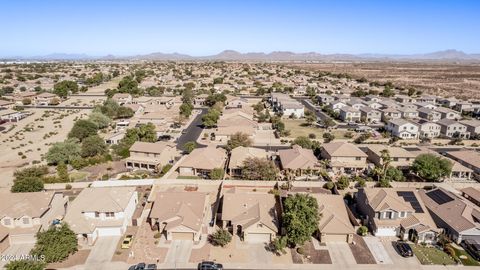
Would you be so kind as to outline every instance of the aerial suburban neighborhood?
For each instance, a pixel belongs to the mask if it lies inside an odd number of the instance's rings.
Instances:
[[[10,270],[61,269],[65,270],[116,269],[143,270],[166,269],[386,269],[476,269],[480,264],[480,56],[451,50],[422,55],[323,54],[276,51],[269,53],[245,53],[229,50],[210,56],[193,56],[176,53],[162,53],[95,56],[81,55],[13,56],[0,46],[0,268]]]

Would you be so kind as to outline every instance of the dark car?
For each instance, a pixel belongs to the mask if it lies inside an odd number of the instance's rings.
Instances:
[[[220,264],[210,261],[205,261],[200,263],[199,262],[197,269],[200,270],[223,270],[223,266],[224,265]]]
[[[145,270],[149,268],[146,268],[146,264],[144,263],[139,263],[139,264],[131,266],[130,266],[128,270]]]
[[[398,241],[395,244],[395,246],[400,255],[404,257],[411,257],[413,256],[413,252],[411,248],[407,243]]]
[[[467,252],[475,259],[480,261],[480,243],[474,240],[464,240],[462,243],[462,245]]]
[[[144,270],[157,270],[157,265],[155,264],[148,264],[145,268]]]

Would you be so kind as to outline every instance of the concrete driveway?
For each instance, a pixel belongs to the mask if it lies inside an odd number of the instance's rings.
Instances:
[[[356,265],[356,261],[354,257],[348,244],[349,243],[343,242],[328,242],[327,245],[330,255],[333,264],[352,265]]]
[[[405,258],[400,255],[396,250],[394,246],[392,241],[385,241],[387,242],[383,242],[385,249],[389,255],[395,265],[415,266],[419,266],[421,264],[420,263],[416,257],[416,256]]]
[[[2,254],[1,252],[0,269],[2,269],[10,260],[14,260],[15,258],[19,259],[22,255],[24,256],[29,254],[31,249],[34,247],[34,243],[28,243],[24,244],[16,244],[12,245],[6,249]]]
[[[165,259],[165,263],[169,263],[173,264],[180,263],[188,263],[189,259],[190,258],[193,245],[193,241],[189,240],[173,240],[171,244]]]
[[[90,253],[90,254],[85,263],[85,269],[108,269],[108,264],[111,260],[113,256],[117,246],[119,240],[120,240],[121,236],[104,236],[98,238],[95,243]]]
[[[393,262],[390,257],[385,247],[378,237],[369,236],[363,238],[366,244],[370,250],[375,259],[378,265],[379,264],[393,264]]]

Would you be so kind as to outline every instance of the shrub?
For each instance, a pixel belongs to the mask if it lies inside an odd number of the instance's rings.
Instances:
[[[227,230],[223,229],[218,229],[216,232],[211,235],[210,240],[210,241],[213,245],[218,246],[224,247],[226,245],[232,240],[232,236]]]

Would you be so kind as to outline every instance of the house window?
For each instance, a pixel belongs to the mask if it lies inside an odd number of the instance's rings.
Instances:
[[[114,215],[115,217],[114,212],[107,212],[105,213],[106,217],[114,217]]]
[[[5,226],[7,226],[11,225],[11,219],[9,218],[5,218],[3,223],[4,223]]]
[[[394,157],[393,160],[394,161],[398,161],[398,157]]]
[[[29,218],[25,218],[27,217],[23,218],[22,219],[22,223],[26,225],[27,224],[29,224]]]
[[[361,157],[355,157],[355,160],[359,161],[360,159],[361,161]]]
[[[95,212],[95,217],[98,218],[100,217],[100,213],[99,212]]]

